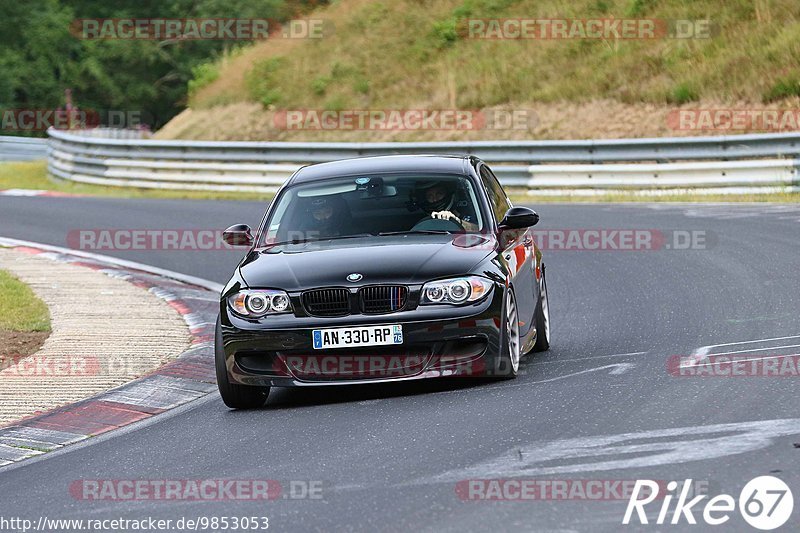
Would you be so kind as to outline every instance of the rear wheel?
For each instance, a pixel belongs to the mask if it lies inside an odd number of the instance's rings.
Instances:
[[[225,355],[222,340],[220,319],[218,317],[216,326],[215,343],[215,366],[218,388],[223,401],[227,407],[238,409],[249,409],[261,407],[265,404],[271,387],[246,386],[232,383],[229,382],[227,368],[225,362]]]
[[[542,278],[540,296],[536,309],[536,327],[537,335],[535,344],[533,350],[539,352],[548,350],[550,346],[550,323],[549,302],[547,292],[546,280],[544,267],[542,267]]]
[[[520,344],[519,321],[515,298],[511,289],[509,288],[506,295],[504,322],[504,344],[500,350],[500,355],[497,361],[495,372],[495,376],[502,379],[511,379],[516,378],[519,369],[520,357]]]

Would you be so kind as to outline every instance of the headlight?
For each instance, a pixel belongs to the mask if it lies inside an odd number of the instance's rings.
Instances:
[[[276,290],[243,290],[228,297],[227,301],[230,308],[237,314],[244,317],[253,318],[259,318],[271,314],[279,314],[292,312],[292,307],[289,297],[284,291]]]
[[[445,304],[456,305],[474,302],[482,299],[491,291],[493,283],[487,279],[477,276],[463,277],[437,281],[427,283],[423,286],[420,304],[425,305]]]

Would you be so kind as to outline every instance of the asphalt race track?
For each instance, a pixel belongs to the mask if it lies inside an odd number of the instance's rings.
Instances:
[[[522,362],[522,375],[512,383],[432,382],[422,384],[272,391],[267,407],[251,412],[230,412],[214,394],[163,416],[12,468],[0,469],[0,515],[60,518],[170,518],[212,516],[269,516],[271,531],[385,530],[390,531],[596,531],[693,529],[683,520],[680,526],[621,527],[627,500],[463,501],[458,482],[472,479],[631,480],[701,480],[711,493],[737,496],[747,481],[772,472],[800,494],[800,401],[797,377],[688,377],[669,374],[669,357],[735,352],[759,357],[799,353],[800,341],[800,208],[789,205],[541,205],[539,229],[619,229],[658,230],[668,236],[700,231],[706,242],[688,250],[669,240],[660,250],[545,250],[552,319],[552,349]],[[78,229],[222,229],[238,221],[257,226],[265,205],[247,202],[0,197],[0,235],[64,246],[69,231]],[[286,498],[265,502],[85,501],[71,496],[69,486],[81,479],[220,479],[278,479],[285,488],[292,481],[321,482],[322,498]],[[241,254],[234,251],[98,251],[104,253],[224,283]],[[741,531],[750,527],[734,512],[725,531]],[[788,528],[797,529],[800,513],[796,508]],[[654,520],[661,505],[653,504],[647,515]]]

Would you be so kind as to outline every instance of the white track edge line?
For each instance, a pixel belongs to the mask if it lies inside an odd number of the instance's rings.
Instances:
[[[22,246],[41,249],[47,251],[65,254],[104,262],[116,266],[136,270],[179,281],[204,288],[212,292],[221,293],[224,287],[223,285],[201,278],[145,264],[104,255],[45,244],[0,236],[0,247],[13,247]]]

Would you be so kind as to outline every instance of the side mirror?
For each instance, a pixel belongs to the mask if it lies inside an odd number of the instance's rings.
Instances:
[[[527,228],[536,225],[539,220],[539,215],[531,209],[526,207],[512,207],[508,211],[499,225],[499,230],[518,229]]]
[[[251,246],[253,243],[253,238],[250,226],[245,224],[237,224],[226,229],[223,233],[223,240],[228,244],[232,246]]]

